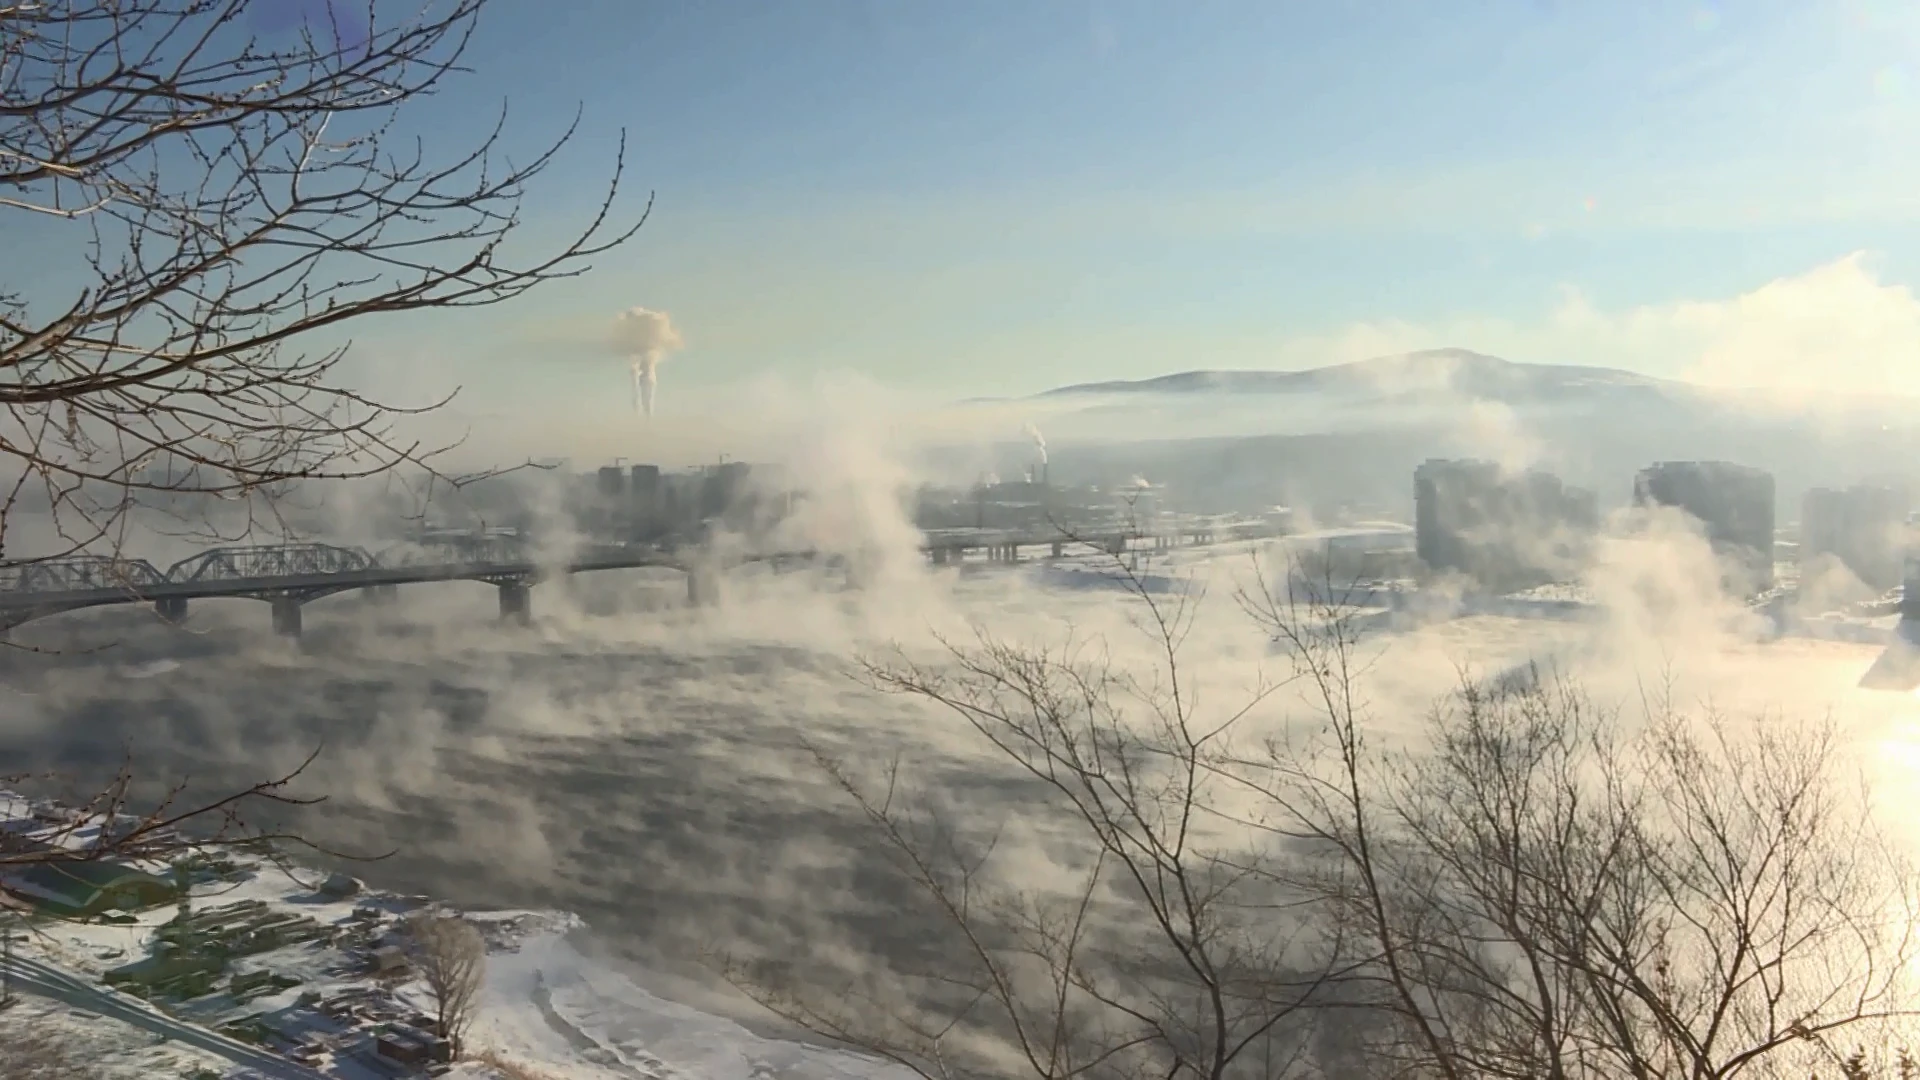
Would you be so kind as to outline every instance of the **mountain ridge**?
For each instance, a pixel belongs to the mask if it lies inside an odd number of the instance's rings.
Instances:
[[[1295,393],[1336,390],[1368,390],[1392,394],[1427,389],[1449,389],[1478,396],[1532,395],[1586,389],[1661,391],[1693,390],[1692,385],[1614,368],[1519,362],[1459,348],[1440,348],[1297,370],[1199,369],[1136,380],[1113,380],[1067,385],[1032,395],[1039,398],[1102,394]]]

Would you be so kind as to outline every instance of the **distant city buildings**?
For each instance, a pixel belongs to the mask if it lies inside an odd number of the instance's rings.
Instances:
[[[667,472],[656,464],[640,464],[624,469],[616,465],[599,468],[588,477],[592,484],[576,496],[573,514],[579,525],[592,535],[625,541],[664,542],[677,538],[688,539],[714,527],[750,528],[785,503],[764,499],[754,468],[743,462],[724,462],[688,471]]]
[[[1891,589],[1902,582],[1907,547],[1909,498],[1907,492],[1893,487],[1858,485],[1844,489],[1816,488],[1807,492],[1803,502],[1800,533],[1800,554],[1803,567],[1820,555],[1833,556],[1863,583],[1877,589]]]
[[[1029,475],[1008,482],[991,476],[965,488],[927,484],[918,489],[913,496],[912,517],[917,527],[927,531],[982,529],[1038,535],[1087,530],[1152,532],[1169,512],[1163,489],[1138,478],[1112,486],[1089,484],[1052,484],[1045,482],[1046,470],[1038,465]]]
[[[1774,579],[1775,483],[1773,476],[1762,470],[1719,461],[1661,462],[1642,470],[1635,479],[1634,500],[1636,506],[1662,506],[1680,509],[1701,523],[1711,545],[1729,569],[1729,584],[1741,592],[1762,592],[1772,587]]]
[[[1600,523],[1596,493],[1565,485],[1552,474],[1535,470],[1514,474],[1489,461],[1431,459],[1415,471],[1415,544],[1418,557],[1430,570],[1463,573],[1491,587],[1522,587],[1567,577],[1576,572]]]

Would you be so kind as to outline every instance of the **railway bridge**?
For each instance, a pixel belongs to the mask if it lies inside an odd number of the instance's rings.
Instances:
[[[690,604],[710,602],[718,574],[726,567],[758,562],[781,567],[804,564],[851,567],[846,557],[806,549],[724,555],[705,548],[671,548],[616,545],[589,546],[558,557],[544,557],[518,536],[486,535],[400,545],[376,553],[360,547],[310,543],[223,547],[197,553],[162,569],[144,559],[84,554],[49,559],[0,562],[0,635],[24,623],[60,613],[110,605],[151,604],[162,620],[184,622],[192,600],[228,597],[256,599],[270,605],[273,629],[284,636],[300,636],[303,605],[324,597],[357,590],[377,601],[391,601],[400,585],[467,579],[496,587],[502,620],[524,623],[530,620],[532,586],[552,577],[605,570],[663,567],[685,573]],[[1073,549],[1122,553],[1131,549],[1213,542],[1211,530],[1193,529],[1177,534],[1117,533],[1084,539],[980,532],[929,535],[920,550],[937,565],[955,565],[979,554],[994,562],[1018,562],[1023,548],[1061,557]]]
[[[663,565],[689,573],[690,594],[698,594],[696,580],[705,571],[686,559],[655,549],[589,548],[560,559],[538,560],[524,544],[512,538],[487,537],[425,545],[406,545],[376,554],[363,548],[314,543],[225,547],[197,553],[162,570],[144,559],[82,554],[55,559],[0,563],[0,631],[62,612],[112,605],[150,603],[161,618],[177,623],[185,620],[191,600],[226,597],[249,598],[269,603],[274,631],[291,637],[301,633],[303,605],[330,595],[363,589],[374,600],[390,600],[401,584],[470,579],[497,587],[502,618],[523,622],[531,616],[531,586],[553,575]]]

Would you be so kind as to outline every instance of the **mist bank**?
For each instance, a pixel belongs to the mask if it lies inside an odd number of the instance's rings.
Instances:
[[[440,464],[449,473],[472,474],[538,462],[552,470],[520,469],[510,479],[525,487],[559,486],[560,476],[617,464],[687,468],[727,460],[781,466],[804,487],[857,487],[864,498],[901,499],[917,484],[965,488],[989,478],[1019,480],[1046,460],[1051,483],[1119,488],[1144,477],[1184,509],[1216,511],[1357,503],[1402,516],[1410,510],[1412,468],[1430,456],[1487,458],[1510,468],[1540,467],[1599,494],[1603,508],[1627,502],[1636,470],[1659,459],[1727,459],[1773,472],[1782,507],[1794,507],[1806,487],[1909,480],[1920,449],[1920,404],[1894,395],[1876,397],[1772,388],[1733,389],[1662,380],[1618,369],[1521,363],[1450,348],[1304,371],[1189,372],[1133,383],[1095,382],[1024,397],[958,400],[845,374],[802,381],[777,377],[687,388],[653,416],[631,417],[432,414],[420,423],[454,425],[470,439]],[[417,500],[423,489],[447,500],[446,486],[384,479],[306,500],[316,509],[294,515],[308,536],[343,531],[381,502]]]
[[[1305,508],[1359,505],[1398,515],[1411,512],[1413,468],[1429,457],[1484,457],[1513,469],[1540,467],[1598,493],[1603,508],[1629,503],[1634,472],[1656,460],[1725,459],[1764,469],[1775,475],[1783,521],[1796,517],[1799,497],[1810,487],[1863,482],[1910,484],[1920,477],[1920,404],[1892,396],[1883,399],[1704,387],[1609,369],[1511,362],[1462,350],[1438,350],[1299,372],[1196,371],[1136,382],[1075,385],[1017,401],[976,402],[968,406],[983,422],[999,413],[1018,414],[1044,428],[1050,440],[1050,475],[1057,484],[1120,484],[1137,475],[1166,486],[1169,498],[1191,509],[1220,513],[1283,502]],[[990,465],[1002,475],[1017,474],[1032,453],[1009,435],[998,443]],[[969,451],[948,445],[943,458],[958,462]]]
[[[896,645],[928,657],[939,652],[936,634],[965,637],[974,628],[1023,647],[1060,647],[1063,641],[1106,650],[1118,669],[1146,673],[1157,660],[1138,632],[1139,609],[1111,590],[1048,588],[1042,575],[935,570],[918,553],[900,494],[936,474],[914,456],[939,441],[894,439],[884,429],[822,430],[784,459],[823,494],[807,523],[826,548],[878,548],[896,555],[867,589],[800,573],[732,579],[711,608],[689,609],[677,575],[609,572],[537,586],[531,630],[501,626],[483,583],[405,587],[396,606],[362,604],[345,595],[315,602],[300,647],[261,633],[263,606],[249,599],[198,603],[186,627],[163,626],[143,608],[54,616],[22,627],[0,660],[0,743],[9,761],[82,777],[113,768],[124,752],[160,786],[190,775],[200,788],[260,780],[322,748],[299,793],[327,799],[292,822],[332,847],[366,854],[393,852],[361,875],[383,887],[435,895],[475,908],[549,908],[579,913],[617,956],[650,965],[679,966],[712,947],[765,956],[825,956],[836,965],[936,969],[951,942],[814,755],[856,763],[866,776],[900,759],[913,786],[971,836],[1002,836],[1016,856],[1011,873],[1037,890],[1070,885],[1074,867],[1071,816],[1000,759],[960,720],[924,704],[875,692],[860,679],[859,657]],[[1728,632],[1737,606],[1715,592],[1712,550],[1686,530],[1608,538],[1585,580],[1605,616],[1590,624],[1463,619],[1380,639],[1368,670],[1369,730],[1388,744],[1415,734],[1432,702],[1458,685],[1463,670],[1508,671],[1530,659],[1556,657],[1608,701],[1626,701],[1677,671],[1676,694],[1716,698],[1737,715],[1833,713],[1902,796],[1912,791],[1913,699],[1855,689],[1876,650],[1846,643],[1761,643]],[[1154,476],[1173,452],[1180,486],[1247,504],[1410,497],[1412,464],[1436,454],[1530,453],[1526,426],[1491,422],[1521,412],[1481,408],[1478,423],[1148,442],[1070,438],[1042,415],[1045,452],[1054,482],[1071,482],[1075,468]],[[1273,674],[1268,637],[1248,622],[1231,597],[1246,582],[1250,554],[1192,567],[1210,594],[1186,639],[1184,680],[1210,705],[1231,710]],[[1657,456],[1737,457],[1741,444],[1678,427],[1667,436],[1704,447],[1665,452],[1646,435],[1618,434],[1614,449],[1630,470]],[[1282,734],[1313,712],[1289,695],[1274,695],[1249,735]],[[1002,449],[1014,465],[1039,459],[1042,438],[1004,423]],[[342,529],[351,518],[316,511],[315,525]]]
[[[613,572],[537,589],[533,629],[496,624],[489,589],[469,582],[409,588],[388,608],[337,597],[315,603],[303,648],[263,639],[258,601],[208,602],[180,629],[128,608],[75,614],[22,626],[13,651],[0,672],[0,723],[7,759],[86,778],[131,756],[158,787],[191,776],[198,791],[257,779],[323,750],[297,791],[327,799],[290,822],[336,850],[390,856],[353,868],[372,884],[477,908],[545,908],[579,913],[609,956],[699,979],[698,956],[713,949],[816,965],[802,972],[824,987],[876,964],[923,971],[945,962],[954,943],[853,806],[816,764],[815,751],[850,763],[869,781],[900,760],[905,782],[967,837],[1000,837],[1012,879],[1038,891],[1070,884],[1076,858],[1072,816],[950,714],[866,686],[857,659],[894,646],[937,659],[936,632],[964,634],[969,624],[1021,647],[1055,648],[1072,639],[1106,650],[1123,671],[1153,670],[1136,603],[1110,590],[1053,590],[1039,574],[946,574],[917,567],[884,589],[852,590],[800,576],[740,580],[713,609],[685,609],[660,574]],[[1832,710],[1905,797],[1904,758],[1883,749],[1911,744],[1912,699],[1852,689],[1874,650],[1835,642],[1760,644],[1726,632],[1701,545],[1676,537],[1623,542],[1605,552],[1589,583],[1611,604],[1600,622],[1574,625],[1476,617],[1370,640],[1369,730],[1389,745],[1415,735],[1429,706],[1468,669],[1496,673],[1536,658],[1564,665],[1608,701],[1629,700],[1672,661],[1682,697],[1714,697],[1740,717],[1771,708],[1805,718]],[[1273,665],[1266,638],[1229,599],[1250,568],[1246,554],[1186,566],[1207,588],[1183,654],[1186,677],[1211,710],[1237,708]],[[1250,720],[1249,736],[1283,733],[1313,710],[1283,693]],[[671,997],[689,993],[664,980],[646,983]]]
[[[1783,522],[1797,517],[1798,500],[1807,488],[1868,481],[1913,484],[1920,472],[1908,463],[1920,460],[1920,426],[1831,431],[1788,422],[1733,417],[1657,423],[1605,420],[1587,423],[1565,420],[1531,422],[1519,416],[1508,434],[1525,439],[1552,430],[1553,444],[1513,456],[1490,453],[1502,443],[1471,426],[1434,424],[1315,434],[1230,435],[1131,441],[1080,441],[1057,435],[1051,467],[1055,483],[1118,483],[1137,475],[1164,486],[1183,507],[1205,512],[1244,510],[1277,503],[1310,509],[1359,504],[1410,517],[1415,467],[1432,457],[1488,457],[1515,468],[1536,467],[1553,471],[1565,481],[1597,491],[1604,509],[1630,503],[1634,473],[1657,460],[1721,459],[1765,469],[1775,475]]]

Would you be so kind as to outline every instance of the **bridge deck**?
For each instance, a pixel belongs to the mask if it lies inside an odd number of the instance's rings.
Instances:
[[[318,590],[341,591],[389,585],[498,578],[525,578],[600,570],[657,567],[686,569],[680,561],[656,556],[574,560],[559,565],[530,562],[380,567],[334,573],[144,583],[131,581],[122,586],[82,590],[0,591],[0,610],[60,605],[76,602],[126,602],[303,593]]]
[[[230,597],[310,599],[360,589],[455,580],[526,584],[556,575],[615,569],[667,568],[687,572],[710,561],[725,564],[838,561],[840,557],[809,550],[730,555],[669,550],[601,549],[556,563],[526,556],[524,546],[491,541],[474,547],[451,546],[455,551],[492,554],[496,557],[436,563],[413,561],[390,565],[360,549],[308,545],[216,550],[183,560],[164,573],[145,561],[83,556],[69,560],[27,561],[1,566],[12,571],[14,588],[0,587],[0,613],[17,617],[0,621],[12,626],[41,614],[116,604]],[[1130,532],[1078,538],[993,532],[929,535],[919,550],[941,561],[948,552],[983,549],[1011,552],[1020,547],[1088,546],[1107,549],[1144,540],[1212,539],[1213,531],[1201,527],[1163,536]],[[249,573],[247,568],[293,569],[297,572]]]

